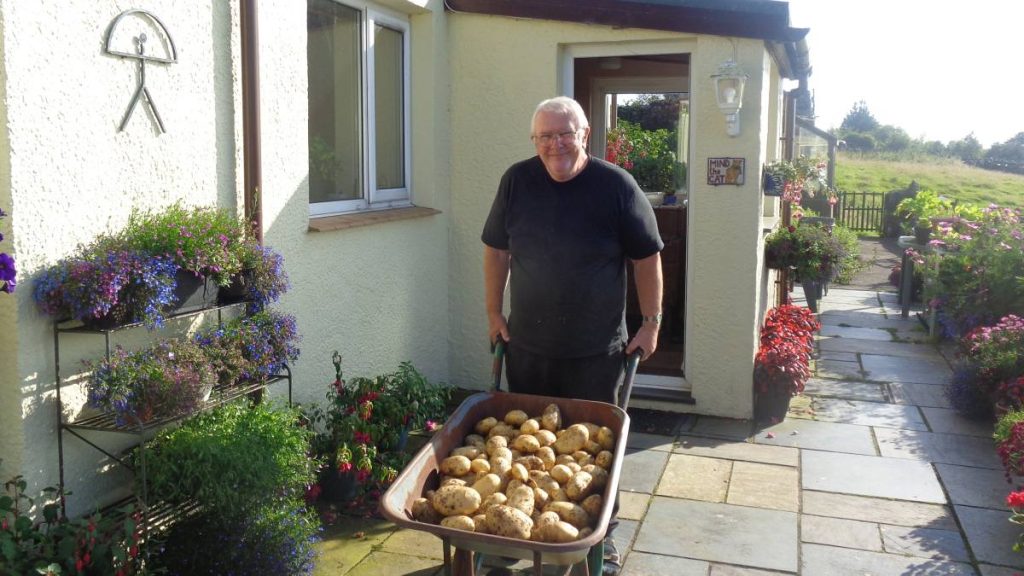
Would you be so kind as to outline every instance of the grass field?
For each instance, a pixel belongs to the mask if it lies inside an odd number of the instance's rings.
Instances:
[[[857,155],[841,153],[836,158],[835,182],[838,189],[849,191],[874,191],[885,192],[906,188],[915,179],[922,189],[933,191],[946,197],[983,206],[993,203],[1003,206],[1024,208],[1024,176],[975,168],[953,160],[936,160],[915,162],[905,161],[892,161],[861,157]]]

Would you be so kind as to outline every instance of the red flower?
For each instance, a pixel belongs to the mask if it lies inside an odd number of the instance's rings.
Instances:
[[[1024,491],[1017,491],[1009,494],[1006,501],[1008,506],[1012,508],[1024,508]]]
[[[338,465],[338,471],[342,473],[346,473],[352,470],[352,466],[351,462],[343,462]]]
[[[361,469],[357,471],[357,481],[361,483],[366,481],[370,475],[370,470],[366,469]]]
[[[305,499],[307,503],[312,503],[316,501],[319,497],[322,491],[321,485],[317,484],[313,484],[307,488],[305,495]]]
[[[362,444],[372,444],[372,438],[370,434],[365,432],[356,431],[353,433],[353,437],[356,442]]]

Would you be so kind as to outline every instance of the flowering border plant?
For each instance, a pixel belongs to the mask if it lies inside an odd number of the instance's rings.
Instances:
[[[1007,497],[1006,504],[1011,510],[1010,522],[1020,525],[1024,525],[1024,490],[1011,492]],[[1020,552],[1024,551],[1024,532],[1018,535],[1017,539],[1013,545],[1014,552]]]
[[[838,273],[846,253],[843,243],[823,226],[816,224],[802,224],[798,226],[782,226],[765,239],[765,257],[767,267],[775,269],[794,269],[798,280],[833,280]]]
[[[810,358],[813,351],[814,333],[820,330],[820,323],[812,312],[806,308],[787,304],[768,311],[761,332],[759,348],[755,356],[754,379],[755,391],[764,394],[781,391],[794,395],[801,393],[807,380],[811,375],[809,367]]]
[[[9,293],[14,293],[16,286],[16,267],[14,258],[5,252],[0,252],[0,292]],[[0,219],[6,217],[7,213],[0,209]],[[0,234],[0,242],[4,239],[3,234]]]
[[[1011,314],[1000,319],[995,325],[976,328],[960,341],[959,360],[969,367],[973,377],[969,383],[979,392],[981,397],[987,398],[989,408],[998,402],[1015,406],[1020,406],[1021,392],[1015,384],[1024,374],[1024,318]]]

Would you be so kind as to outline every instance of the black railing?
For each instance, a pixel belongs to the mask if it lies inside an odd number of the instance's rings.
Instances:
[[[864,232],[881,233],[884,215],[884,204],[885,192],[857,192],[839,191],[838,220],[841,225],[856,232]]]

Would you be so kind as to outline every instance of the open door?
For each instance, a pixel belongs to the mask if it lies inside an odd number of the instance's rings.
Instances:
[[[670,398],[688,394],[689,388],[685,378],[685,341],[687,193],[690,141],[689,118],[689,54],[684,54],[629,55],[574,59],[574,82],[577,100],[584,104],[591,122],[590,153],[621,165],[632,173],[646,193],[666,193],[664,205],[654,206],[660,232],[665,245],[662,255],[664,278],[663,320],[657,353],[640,365],[635,384],[644,395]],[[628,285],[627,326],[632,335],[642,321],[631,274]],[[651,194],[654,205],[659,196]]]

